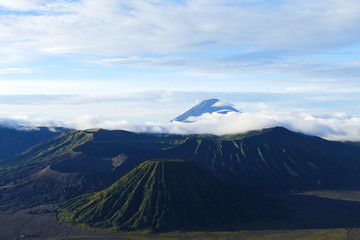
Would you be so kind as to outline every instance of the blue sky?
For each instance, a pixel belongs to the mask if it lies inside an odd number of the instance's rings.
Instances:
[[[31,0],[0,0],[0,121],[5,122],[13,120],[22,123],[67,125],[79,128],[96,127],[121,128],[137,130],[172,131],[174,126],[169,126],[167,122],[205,98],[219,98],[228,102],[257,119],[262,116],[267,124],[252,125],[239,131],[278,124],[331,139],[343,139],[360,140],[360,6],[356,0],[288,0],[280,1],[242,0],[216,0],[212,1],[198,0],[181,1],[167,0],[83,0],[79,1]],[[199,131],[205,132],[214,127],[204,124]],[[198,131],[198,126],[193,126],[184,132]],[[212,124],[220,124],[218,118]],[[239,123],[245,119],[235,119]]]

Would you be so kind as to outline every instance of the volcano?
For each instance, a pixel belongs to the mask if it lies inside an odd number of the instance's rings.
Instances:
[[[197,117],[198,117],[206,113],[213,113],[226,114],[230,112],[239,112],[238,110],[234,108],[230,105],[223,102],[218,99],[208,99],[201,102],[184,113],[172,120],[171,122],[175,121],[180,122],[192,122],[194,121],[190,118]]]
[[[264,204],[264,198],[229,186],[214,176],[191,163],[179,160],[157,160],[155,161],[147,161],[143,163],[105,190],[89,195],[84,195],[68,201],[59,206],[63,209],[62,218],[74,223],[85,224],[92,227],[108,228],[118,230],[142,230],[161,231],[189,229],[193,230],[200,229],[215,228],[229,224],[251,221],[261,216],[265,209]]]

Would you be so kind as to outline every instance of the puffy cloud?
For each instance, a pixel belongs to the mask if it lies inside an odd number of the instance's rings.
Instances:
[[[164,133],[183,134],[192,134],[196,133],[203,134],[213,134],[218,135],[242,133],[249,131],[278,126],[283,126],[291,130],[322,137],[330,140],[349,141],[360,141],[360,117],[347,116],[341,113],[337,114],[319,116],[301,112],[297,112],[289,113],[273,111],[264,111],[253,113],[237,113],[219,114],[215,113],[209,114],[204,114],[196,119],[196,121],[191,123],[173,122],[147,122],[143,124],[133,125],[125,121],[100,121],[99,119],[88,116],[76,119],[77,120],[66,125],[80,129],[92,128],[121,129],[137,132]]]
[[[226,102],[220,100],[220,101],[217,102],[212,105],[212,106],[216,107],[227,106],[234,106],[232,103]]]
[[[124,120],[116,121],[110,121],[106,120],[102,121],[95,117],[87,115],[87,116],[78,117],[72,121],[70,121],[63,124],[68,127],[78,129],[102,128],[107,129],[125,129],[135,131],[136,129],[128,124],[128,122]]]
[[[0,119],[0,125],[12,128],[46,126],[51,127],[60,126],[78,129],[100,128],[109,129],[121,129],[136,132],[161,133],[184,134],[212,134],[219,135],[243,133],[249,131],[278,126],[282,126],[294,131],[301,132],[307,134],[319,136],[330,140],[345,141],[360,141],[360,117],[351,116],[341,113],[322,115],[311,114],[302,112],[260,111],[262,112],[244,113],[239,113],[217,114],[219,113],[205,114],[196,118],[196,121],[191,123],[173,122],[147,122],[143,124],[132,124],[127,121],[123,120],[112,121],[91,116],[85,116],[79,117],[73,120],[61,122],[48,119],[37,119],[31,122],[28,117],[23,115],[5,119]]]

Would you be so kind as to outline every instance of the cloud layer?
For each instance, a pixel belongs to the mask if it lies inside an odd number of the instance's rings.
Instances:
[[[43,87],[59,94],[70,94],[66,91],[80,93],[85,80],[94,79],[99,83],[110,79],[139,88],[151,88],[155,90],[173,89],[182,90],[202,90],[205,85],[208,92],[220,87],[212,82],[224,82],[221,87],[226,91],[247,88],[246,91],[256,91],[260,86],[262,90],[268,88],[280,91],[320,91],[337,92],[360,91],[360,64],[358,58],[360,50],[360,6],[356,0],[320,0],[315,2],[308,0],[278,1],[250,0],[252,1],[218,0],[214,1],[192,0],[183,1],[153,0],[101,0],[56,1],[44,0],[18,0],[10,1],[0,0],[0,27],[2,31],[0,35],[0,89],[4,89],[1,81],[14,79],[33,83],[38,80],[51,81],[62,79],[62,83],[55,82],[51,85],[66,85],[69,79],[77,88],[61,88],[53,90],[49,84]],[[21,87],[15,90],[29,90]]]
[[[282,126],[292,130],[322,137],[330,140],[351,141],[360,141],[360,118],[348,116],[341,113],[332,115],[318,116],[305,113],[264,112],[253,113],[230,113],[226,115],[214,113],[212,114],[205,114],[198,118],[196,122],[190,123],[173,122],[169,123],[154,122],[150,122],[140,125],[132,125],[125,121],[106,121],[102,122],[90,117],[79,118],[76,122],[75,127],[85,126],[90,127],[97,127],[111,129],[123,129],[138,132],[164,133],[187,134],[192,134],[196,133],[203,134],[212,134],[219,135],[243,133],[249,131],[278,126]]]
[[[341,45],[345,46],[358,43],[360,18],[359,13],[360,8],[357,1],[353,0],[338,1],[334,0],[321,0],[316,2],[308,0],[282,1],[273,2],[265,1],[242,1],[220,0],[210,2],[201,0],[173,1],[160,0],[156,1],[142,0],[123,1],[113,0],[52,1],[40,0],[19,0],[7,1],[0,1],[0,5],[8,16],[0,21],[5,27],[1,39],[20,46],[33,46],[37,51],[56,54],[67,53],[81,53],[107,55],[136,55],[147,52],[160,53],[176,52],[191,49],[195,51],[200,48],[210,48],[214,46],[243,46],[249,49],[282,49],[301,52],[317,52],[337,48]],[[17,33],[19,29],[22,34]],[[96,37],[97,41],[92,41]]]
[[[236,56],[238,65],[251,66],[250,58],[256,63],[256,57],[264,58],[270,56],[274,60],[287,56],[317,54],[359,44],[360,34],[360,7],[357,1],[353,0],[338,1],[334,0],[321,0],[316,2],[308,0],[282,1],[235,1],[229,0],[205,1],[199,0],[177,1],[157,0],[159,1],[141,0],[124,1],[112,0],[51,1],[43,0],[19,0],[7,1],[3,0],[0,4],[3,13],[0,17],[0,25],[2,29],[1,39],[3,61],[10,61],[33,56],[75,54],[83,54],[114,57],[115,56],[126,56],[127,62],[136,60],[136,56],[141,57],[136,62],[148,62],[150,58],[142,58],[147,55],[158,54],[166,56],[175,56],[165,61],[183,61],[174,57],[188,53],[197,53],[201,59],[203,54],[217,56]],[[123,61],[116,58],[101,61],[108,64]],[[279,63],[269,64],[268,68],[276,67]],[[185,60],[190,61],[192,56],[188,56]],[[234,59],[227,59],[229,64]],[[248,61],[242,62],[243,57]]]
[[[80,129],[98,128],[113,129],[120,129],[137,132],[160,133],[185,134],[212,134],[219,135],[243,133],[249,131],[278,126],[282,126],[294,131],[302,132],[307,134],[319,136],[330,140],[347,141],[360,141],[360,117],[354,117],[341,113],[329,115],[316,115],[303,112],[291,112],[293,113],[274,111],[263,111],[261,112],[247,113],[209,114],[205,114],[197,118],[195,122],[190,123],[174,122],[147,122],[143,124],[134,125],[124,120],[113,121],[109,120],[103,120],[90,116],[84,116],[65,122],[58,122],[45,119],[38,119],[32,122],[25,116],[18,116],[8,119],[0,119],[0,125],[15,128],[21,126],[31,127],[38,126],[51,126],[49,127],[59,126]]]

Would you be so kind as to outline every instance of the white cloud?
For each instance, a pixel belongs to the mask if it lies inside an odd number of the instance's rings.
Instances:
[[[77,119],[74,123],[69,123],[68,125],[79,129],[94,128],[121,129],[138,132],[166,133],[183,134],[191,134],[195,133],[204,134],[208,133],[217,135],[243,133],[252,130],[256,130],[270,127],[283,126],[291,130],[302,132],[307,134],[319,136],[330,140],[349,141],[360,141],[360,117],[347,116],[343,113],[339,113],[330,115],[319,116],[302,112],[292,112],[262,111],[264,112],[248,113],[212,114],[205,114],[197,118],[197,121],[192,123],[172,122],[146,122],[145,124],[133,125],[125,121],[101,121],[95,118],[87,116],[82,118]]]
[[[69,81],[62,84],[50,81],[37,83],[9,81],[7,85],[0,82],[0,106],[0,115],[4,117],[10,117],[21,113],[29,116],[33,120],[39,118],[57,119],[66,122],[79,116],[94,116],[102,121],[105,119],[114,121],[119,120],[125,120],[132,124],[138,124],[147,121],[169,121],[197,104],[204,99],[217,98],[225,102],[233,102],[233,107],[242,112],[261,112],[265,111],[296,112],[307,112],[313,115],[332,115],[343,112],[353,116],[360,116],[360,109],[358,104],[353,104],[360,101],[360,96],[357,91],[349,92],[331,93],[323,92],[305,93],[301,92],[279,93],[257,92],[228,92],[184,91],[158,91],[130,92],[126,89],[122,93],[123,87],[122,83],[116,84],[107,82],[99,83],[86,82],[86,86],[82,86],[76,82],[72,83]],[[61,95],[51,93],[56,92],[56,88],[62,90],[71,89],[81,89],[82,95],[71,92]],[[40,94],[44,87],[48,89],[46,94]],[[242,86],[238,85],[231,85],[235,89]],[[17,91],[23,94],[13,94]],[[92,94],[95,90],[98,94]],[[53,83],[53,87],[49,89]]]
[[[217,102],[212,105],[212,106],[216,107],[231,106],[235,106],[233,104],[228,102],[222,101],[221,100]]]
[[[19,128],[22,126],[33,126],[33,122],[31,122],[27,116],[23,114],[18,114],[20,115],[15,115],[10,118],[0,118],[0,126],[3,126],[11,128]]]
[[[0,125],[15,128],[21,126],[29,127],[44,126],[64,126],[69,128],[82,129],[96,128],[115,129],[120,129],[137,132],[163,133],[184,134],[209,134],[207,133],[218,135],[243,133],[249,131],[278,126],[282,126],[294,131],[301,132],[322,137],[330,140],[347,141],[360,141],[360,117],[351,116],[344,113],[323,114],[323,115],[300,112],[262,111],[261,112],[245,113],[237,113],[219,114],[215,113],[209,114],[205,114],[197,118],[195,122],[190,123],[174,122],[148,122],[141,124],[132,124],[125,120],[109,120],[88,115],[71,120],[65,121],[54,121],[49,119],[39,118],[32,121],[25,115],[20,115],[9,118],[4,118],[0,119]]]
[[[240,54],[235,56],[214,58],[210,57],[190,58],[177,56],[145,58],[146,57],[138,57],[134,56],[125,58],[106,58],[99,60],[86,61],[86,63],[96,64],[109,67],[120,66],[129,66],[155,68],[166,70],[180,70],[192,74],[198,74],[205,73],[217,76],[226,75],[230,76],[236,74],[252,73],[259,74],[269,74],[280,73],[294,79],[303,78],[309,79],[313,82],[320,80],[324,83],[324,79],[329,81],[320,86],[324,91],[326,83],[330,88],[332,84],[343,83],[340,79],[350,80],[351,79],[360,80],[360,63],[357,61],[343,61],[324,59],[308,60],[304,57],[293,58],[288,56],[278,57],[274,51],[272,57],[267,56],[268,53],[256,52],[253,53]],[[360,88],[357,80],[350,83]],[[314,88],[319,91],[319,86],[312,86]],[[251,56],[256,54],[256,58]],[[348,89],[348,86],[343,87]]]
[[[184,4],[171,3],[167,1],[148,1],[144,0],[128,1],[104,0],[62,1],[58,3],[50,1],[24,0],[1,1],[0,6],[11,9],[18,9],[22,11],[38,10],[41,15],[17,15],[3,16],[0,20],[0,24],[4,29],[1,36],[1,40],[7,40],[24,48],[32,48],[36,51],[51,54],[80,53],[113,56],[137,55],[147,53],[163,53],[189,51],[197,51],[203,49],[219,49],[223,46],[229,46],[252,49],[285,49],[297,52],[317,52],[357,43],[359,38],[360,6],[356,1],[351,0],[337,1],[333,0],[311,1],[284,1],[278,5],[259,1],[256,5],[240,4],[236,1],[217,1],[212,3],[193,0],[188,1]]]
[[[1,7],[13,10],[27,11],[32,10],[38,8],[39,4],[40,4],[45,1],[41,0],[10,0],[12,1],[4,0],[0,0],[0,7]]]
[[[0,74],[24,74],[37,73],[41,71],[29,68],[0,68]]]
[[[210,1],[191,0],[182,2],[161,0],[157,1],[140,0],[130,1],[105,0],[59,1],[33,0],[18,0],[16,1],[0,1],[4,13],[0,17],[0,62],[4,67],[0,73],[7,73],[11,66],[23,66],[13,64],[35,62],[55,56],[64,56],[66,61],[73,60],[74,68],[93,69],[95,73],[100,67],[95,65],[109,66],[109,71],[115,70],[117,66],[141,68],[144,73],[148,68],[184,72],[186,77],[194,77],[201,81],[205,78],[234,78],[245,81],[250,74],[259,75],[264,79],[273,74],[278,74],[276,83],[285,78],[289,83],[296,79],[331,79],[327,82],[311,82],[313,90],[339,89],[339,83],[342,89],[359,89],[359,62],[355,61],[358,50],[351,52],[360,40],[360,6],[356,0],[337,1],[333,0],[312,1],[308,0],[282,1],[232,1],[228,0]],[[309,89],[309,84],[305,82],[294,86],[284,86],[273,84],[280,89]],[[150,79],[152,86],[160,86],[154,80]],[[329,56],[329,51],[340,57]],[[342,52],[347,47],[351,53]],[[50,79],[55,77],[49,73]]]

